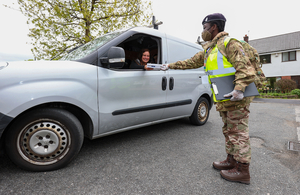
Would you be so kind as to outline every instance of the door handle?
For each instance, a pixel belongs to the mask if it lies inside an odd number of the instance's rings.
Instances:
[[[162,79],[162,90],[165,91],[167,87],[167,79],[168,78],[164,77]]]
[[[174,79],[175,78],[171,77],[169,83],[169,90],[173,90],[174,86]]]

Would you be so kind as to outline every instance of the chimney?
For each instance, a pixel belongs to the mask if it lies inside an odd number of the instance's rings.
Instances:
[[[248,43],[249,37],[248,38],[247,33],[244,37],[244,41]]]

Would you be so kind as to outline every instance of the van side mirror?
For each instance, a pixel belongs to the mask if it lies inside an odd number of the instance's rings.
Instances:
[[[125,60],[125,52],[123,48],[119,47],[111,47],[108,51],[108,57],[105,57],[100,59],[101,63],[106,65],[108,69],[109,68],[122,68],[124,66]]]

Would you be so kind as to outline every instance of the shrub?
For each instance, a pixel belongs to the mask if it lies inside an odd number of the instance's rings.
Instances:
[[[292,94],[298,95],[298,98],[300,98],[300,89],[295,89],[291,91],[291,95]]]
[[[276,81],[276,77],[271,77],[269,80],[270,83],[270,87],[274,89],[274,85]]]
[[[295,81],[288,79],[282,79],[280,80],[275,83],[275,87],[277,88],[282,92],[287,93],[297,88],[297,85]]]

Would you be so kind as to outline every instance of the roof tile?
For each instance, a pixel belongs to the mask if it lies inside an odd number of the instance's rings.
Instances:
[[[288,50],[293,50],[300,49],[300,31],[296,32],[280,35],[264,38],[254,40],[250,40],[249,43],[252,46],[257,50],[259,54],[268,53],[278,52]]]

